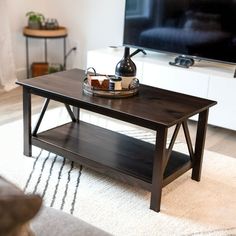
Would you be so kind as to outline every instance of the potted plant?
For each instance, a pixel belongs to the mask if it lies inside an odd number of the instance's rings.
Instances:
[[[49,63],[48,72],[49,73],[55,73],[63,70],[63,65],[62,65],[58,63],[51,63],[50,65]]]
[[[34,29],[40,29],[45,19],[44,15],[40,13],[32,11],[28,12],[27,11],[26,15],[28,18],[28,27]]]

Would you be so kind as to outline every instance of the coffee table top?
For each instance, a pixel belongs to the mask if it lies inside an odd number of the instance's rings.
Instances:
[[[25,88],[30,89],[31,93],[73,105],[105,115],[149,128],[154,129],[159,126],[164,126],[169,127],[205,110],[217,103],[210,100],[187,95],[166,90],[144,85],[140,85],[139,94],[133,97],[127,98],[104,98],[85,95],[83,92],[83,81],[85,77],[85,73],[83,70],[75,69],[70,70],[29,79],[18,81],[17,84],[21,85]]]

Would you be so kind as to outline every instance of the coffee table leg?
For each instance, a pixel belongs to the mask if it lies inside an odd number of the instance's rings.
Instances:
[[[193,162],[192,179],[200,182],[203,157],[205,141],[207,125],[208,115],[209,111],[208,109],[200,113],[199,114],[199,118],[198,122],[196,139],[195,148],[194,158]]]
[[[24,155],[28,156],[32,156],[32,145],[31,126],[31,95],[28,89],[24,87],[23,90],[23,125],[24,131],[23,129],[24,135]]]
[[[153,164],[152,183],[151,196],[151,200],[150,209],[155,210],[153,211],[159,212],[160,210],[161,198],[163,182],[163,161],[166,151],[167,130],[167,129],[168,128],[162,128],[158,129],[156,137],[156,144],[154,157]]]
[[[80,108],[76,107],[73,107],[73,112],[77,122],[80,120]]]

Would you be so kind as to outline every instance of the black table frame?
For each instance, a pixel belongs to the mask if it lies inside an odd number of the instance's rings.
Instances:
[[[35,36],[24,34],[26,41],[25,39],[26,45],[26,60],[27,74],[27,78],[30,78],[30,72],[29,55],[29,38],[42,39],[44,40],[44,62],[47,63],[48,61],[48,55],[47,50],[48,52],[47,40],[50,39],[63,39],[63,69],[66,70],[66,41],[67,35],[55,36],[48,36],[50,37],[42,36]]]
[[[150,208],[156,212],[160,211],[162,188],[180,176],[188,170],[192,169],[192,179],[200,182],[204,148],[206,133],[209,108],[217,103],[209,100],[209,104],[196,113],[199,115],[197,127],[195,146],[192,145],[187,122],[188,116],[175,124],[175,129],[169,145],[167,148],[167,132],[170,127],[160,124],[156,125],[136,118],[130,119],[131,115],[117,112],[102,107],[66,96],[63,94],[57,94],[53,92],[30,85],[26,82],[18,82],[18,84],[23,85],[23,113],[24,135],[24,155],[28,156],[32,156],[32,145],[36,146],[63,156],[95,170],[120,180],[140,186],[152,192],[151,195]],[[76,145],[72,148],[71,144],[67,144],[69,138],[83,132],[90,132],[99,133],[105,137],[107,134],[107,142],[110,142],[114,136],[116,141],[119,140],[125,148],[129,148],[129,141],[133,145],[137,147],[141,146],[149,156],[144,153],[139,167],[145,165],[149,167],[151,173],[147,176],[143,175],[137,171],[129,171],[124,164],[123,166],[118,168],[105,160],[103,161],[89,157],[80,151]],[[79,120],[79,108],[85,109],[144,127],[156,130],[156,144],[152,145],[142,141],[88,124]],[[71,117],[72,122],[41,133],[37,133],[40,124],[50,99],[66,104],[67,109]],[[32,133],[31,122],[31,94],[33,94],[47,98],[35,128]],[[189,155],[187,155],[173,151],[173,147],[177,136],[182,125],[186,139]],[[54,132],[61,132],[61,134],[66,131],[65,140],[62,147],[61,141],[54,141],[58,135]],[[69,109],[69,105],[76,107],[73,112]],[[95,139],[91,141],[91,145],[95,142],[100,142]],[[79,139],[75,143],[84,142]],[[137,156],[139,153],[132,149]],[[98,153],[96,149],[94,156]],[[130,152],[126,152],[128,157]],[[53,136],[50,140],[49,136]],[[134,163],[142,157],[138,158]]]

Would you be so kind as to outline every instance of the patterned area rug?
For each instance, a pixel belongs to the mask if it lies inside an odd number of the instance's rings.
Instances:
[[[24,188],[24,191],[28,193],[39,193],[44,199],[45,205],[52,207],[65,211],[71,214],[75,213],[74,212],[74,208],[76,203],[81,173],[83,167],[76,164],[67,160],[63,157],[47,152],[41,149],[38,155],[37,155],[31,171]]]
[[[93,171],[54,154],[37,148],[33,148],[33,158],[23,157],[22,152],[22,133],[20,120],[0,128],[2,149],[0,167],[0,174],[15,182],[27,192],[40,193],[43,197],[46,205],[62,210],[82,219],[114,235],[158,235],[236,235],[236,159],[211,152],[205,150],[202,178],[201,182],[192,181],[190,171],[185,174],[167,186],[163,189],[161,211],[157,213],[149,209],[150,199],[150,193],[144,190],[115,180]],[[117,126],[117,130],[122,130],[123,133],[151,142],[155,141],[155,134],[146,130],[140,130],[133,127],[127,130],[127,127]],[[178,151],[184,151],[184,146],[179,142],[174,149]],[[96,123],[104,123],[101,119]],[[110,126],[114,127],[114,122]]]
[[[79,189],[80,179],[83,179],[84,174],[90,172],[89,169],[85,168],[81,165],[70,161],[65,158],[41,149],[34,148],[34,162],[28,178],[24,187],[25,192],[35,193],[39,193],[45,199],[46,205],[65,211],[71,214],[75,213],[74,212],[75,206],[77,202],[77,196]],[[155,143],[155,134],[151,132],[142,131],[134,129],[135,130],[125,130],[119,132],[151,143]],[[83,176],[81,176],[83,172]]]
[[[155,213],[149,209],[150,193],[144,190],[122,183],[90,170],[82,166],[69,161],[64,158],[48,152],[44,150],[34,149],[35,157],[31,170],[25,185],[25,191],[28,192],[40,193],[43,197],[46,205],[61,210],[79,217],[115,235],[236,235],[235,216],[236,218],[236,184],[231,182],[236,180],[236,172],[229,174],[229,171],[235,171],[236,160],[209,152],[206,152],[205,159],[203,180],[199,183],[191,180],[191,173],[187,173],[183,176],[163,189],[161,213]]]

